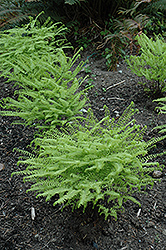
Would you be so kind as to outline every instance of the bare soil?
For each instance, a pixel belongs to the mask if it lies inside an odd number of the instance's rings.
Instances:
[[[20,169],[17,165],[19,154],[18,152],[13,152],[13,148],[26,149],[27,145],[33,140],[35,129],[18,125],[11,125],[16,118],[10,117],[0,117],[0,249],[5,250],[37,250],[41,249],[46,250],[56,250],[60,249],[69,250],[91,250],[95,249],[106,250],[162,250],[166,249],[166,166],[163,170],[160,177],[160,182],[156,181],[152,189],[147,188],[147,194],[136,194],[135,197],[142,203],[141,211],[138,205],[128,201],[125,205],[125,211],[118,214],[118,220],[111,218],[105,221],[103,216],[99,216],[95,210],[93,210],[89,204],[84,214],[80,208],[73,212],[69,206],[62,211],[60,206],[53,207],[53,201],[46,202],[43,198],[36,199],[32,193],[26,193],[29,184],[23,182],[21,176],[15,176],[11,178],[11,173]],[[111,117],[119,117],[132,100],[135,104],[135,107],[139,109],[139,113],[135,115],[136,122],[143,126],[147,125],[147,132],[145,136],[145,141],[157,136],[157,131],[151,130],[156,126],[166,123],[166,115],[159,114],[154,108],[158,105],[152,101],[152,97],[144,91],[144,87],[137,83],[142,80],[132,73],[126,66],[124,61],[119,63],[117,72],[108,72],[105,65],[105,60],[99,56],[93,56],[89,58],[89,62],[79,76],[85,76],[87,71],[86,67],[90,68],[89,77],[91,80],[89,84],[87,80],[83,83],[82,88],[90,84],[95,86],[90,89],[88,94],[90,103],[94,112],[98,119],[102,118],[104,114],[103,107],[105,104],[109,107]],[[11,83],[6,83],[5,79],[1,77],[0,84],[0,99],[9,96],[13,96],[14,89]],[[153,152],[162,152],[166,150],[166,141],[159,142]],[[166,165],[166,156],[156,159],[162,164]],[[31,213],[33,207],[36,215],[34,220],[32,220]],[[91,54],[85,51],[82,58],[85,59]]]

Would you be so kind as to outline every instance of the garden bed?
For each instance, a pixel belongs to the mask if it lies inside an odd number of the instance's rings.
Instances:
[[[13,152],[13,148],[26,149],[32,140],[35,132],[34,128],[26,128],[21,125],[11,125],[16,118],[10,117],[0,117],[0,184],[1,188],[0,193],[0,249],[5,250],[9,250],[22,249],[26,250],[35,249],[35,250],[44,249],[54,250],[58,249],[89,250],[93,249],[108,250],[137,250],[141,249],[148,250],[165,250],[166,244],[166,166],[163,170],[160,177],[161,183],[156,181],[152,189],[148,186],[147,190],[148,194],[137,194],[133,196],[141,202],[141,208],[130,201],[126,202],[124,212],[118,215],[118,220],[111,218],[105,221],[103,216],[99,216],[89,205],[86,209],[84,214],[80,208],[73,212],[69,206],[62,211],[59,205],[52,207],[53,201],[45,202],[44,198],[40,198],[36,199],[32,193],[26,193],[29,184],[23,182],[21,176],[15,176],[11,178],[11,173],[21,169],[17,165],[19,154],[18,152]],[[89,62],[85,66],[80,75],[85,76],[88,71],[90,81],[86,80],[82,85],[82,89],[86,86],[95,85],[88,92],[89,100],[95,115],[100,119],[104,116],[104,111],[103,106],[106,104],[110,111],[110,116],[118,119],[125,109],[133,100],[135,107],[139,109],[139,113],[134,115],[137,123],[147,127],[147,131],[144,139],[148,140],[159,135],[152,129],[156,126],[166,123],[166,115],[159,114],[154,108],[158,105],[153,102],[149,94],[144,92],[144,87],[137,82],[142,81],[127,68],[125,62],[120,62],[116,72],[107,71],[104,59],[95,55],[89,58]],[[8,96],[13,97],[14,89],[11,83],[6,83],[4,78],[1,78],[0,85],[1,90],[0,95],[1,99]],[[152,154],[166,150],[166,141],[157,142],[157,148],[153,150]],[[166,164],[166,155],[156,159],[162,164]],[[90,52],[83,52],[83,61],[92,53]],[[35,211],[35,217],[33,221],[31,211],[33,207]]]

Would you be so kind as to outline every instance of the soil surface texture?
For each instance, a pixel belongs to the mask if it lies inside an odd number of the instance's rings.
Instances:
[[[152,189],[148,186],[146,195],[137,193],[134,197],[141,202],[141,208],[136,204],[129,201],[125,204],[125,212],[118,214],[118,220],[111,218],[105,221],[103,216],[99,216],[96,211],[91,209],[89,204],[84,214],[81,209],[73,211],[68,207],[62,211],[60,206],[53,207],[53,199],[46,203],[44,198],[40,198],[36,199],[32,193],[25,193],[30,184],[23,182],[22,177],[16,175],[11,178],[11,172],[20,170],[21,166],[17,166],[17,162],[20,154],[12,149],[15,148],[26,149],[34,137],[35,129],[18,125],[12,125],[12,122],[17,118],[0,116],[0,250],[7,250],[84,250],[166,250],[166,167],[159,173],[160,182],[156,181]],[[105,64],[105,60],[99,56],[93,56],[89,57],[89,61],[80,73],[83,77],[89,74],[89,82],[87,79],[82,85],[82,89],[86,86],[95,85],[89,91],[88,95],[93,111],[99,120],[104,116],[103,106],[106,104],[110,111],[111,117],[118,118],[129,104],[133,101],[135,103],[135,107],[139,109],[139,113],[134,115],[137,123],[147,127],[147,131],[145,135],[145,141],[158,136],[157,131],[153,130],[154,127],[166,123],[166,115],[159,114],[155,109],[157,105],[153,100],[151,96],[144,91],[144,86],[138,83],[146,79],[141,79],[135,75],[128,69],[124,61],[120,62],[116,72],[107,71]],[[14,89],[11,83],[7,83],[4,78],[0,78],[0,99],[8,96],[12,97],[14,93]],[[153,153],[166,151],[166,140],[156,144],[158,145]],[[166,165],[166,155],[157,159],[160,163]],[[82,59],[86,60],[90,53],[85,51]],[[35,219],[32,218],[32,212],[35,212]]]

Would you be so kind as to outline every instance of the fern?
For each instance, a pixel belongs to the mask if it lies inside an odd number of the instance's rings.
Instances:
[[[37,56],[39,60],[39,58],[44,55],[50,55],[52,58],[54,54],[60,47],[62,49],[71,47],[66,41],[65,34],[66,28],[62,25],[60,23],[52,24],[49,19],[41,26],[38,20],[39,16],[43,14],[41,13],[34,19],[30,16],[30,22],[21,28],[17,27],[17,28],[10,29],[7,31],[0,31],[0,60],[2,72],[7,75],[10,69],[16,64],[17,67],[19,60],[19,65],[21,68],[21,63],[20,59],[23,55],[32,58]]]
[[[65,0],[65,2],[64,0],[65,4],[74,5],[72,4],[78,3],[81,1],[79,0]],[[26,2],[36,2],[41,0],[26,0]],[[85,0],[83,0],[83,1],[84,1]]]
[[[21,89],[15,93],[19,96],[17,100],[9,97],[5,99],[1,102],[1,106],[5,109],[11,109],[14,111],[0,111],[0,115],[15,116],[20,117],[25,125],[33,125],[35,122],[35,126],[41,128],[41,129],[59,125],[63,125],[77,114],[79,114],[81,109],[85,106],[87,99],[84,93],[86,91],[78,91],[83,79],[77,79],[77,75],[80,71],[84,64],[82,61],[72,72],[71,69],[72,65],[79,56],[79,52],[72,58],[67,58],[65,54],[62,50],[59,50],[53,58],[45,56],[39,59],[38,57],[29,58],[26,56],[22,56],[18,57],[18,65],[10,63],[10,67],[14,66],[14,73],[8,74],[9,80],[17,81],[16,84],[20,85]],[[40,123],[42,121],[45,123]]]
[[[9,28],[10,28],[23,22],[28,19],[29,15],[37,14],[35,12],[28,9],[26,4],[24,0],[3,0],[5,1],[1,1],[0,10],[0,29]]]
[[[49,19],[44,23],[42,27],[38,26],[38,15],[34,20],[31,19],[30,23],[21,28],[12,29],[7,32],[1,32],[2,36],[0,39],[0,43],[2,47],[0,51],[0,60],[2,64],[3,75],[8,77],[8,81],[14,81],[16,85],[20,86],[19,90],[14,93],[18,96],[17,100],[11,98],[7,98],[0,102],[2,108],[14,110],[12,111],[0,111],[1,115],[17,116],[25,120],[21,121],[26,125],[34,125],[41,128],[50,128],[50,126],[64,125],[68,121],[72,119],[84,106],[87,100],[83,91],[78,92],[78,90],[83,80],[76,77],[82,68],[84,63],[80,62],[74,70],[70,70],[80,55],[79,51],[71,58],[66,56],[63,49],[68,47],[63,34],[63,32],[67,29],[62,26],[58,27],[58,24],[53,24],[49,22]],[[14,70],[10,73],[11,67]]]
[[[154,161],[146,163],[147,160],[145,156],[148,152],[148,144],[142,140],[142,132],[139,126],[128,121],[134,113],[133,104],[128,107],[128,111],[123,114],[119,124],[113,119],[110,121],[110,117],[106,115],[101,121],[94,120],[91,110],[89,110],[88,118],[84,120],[84,126],[77,120],[67,126],[70,132],[54,130],[46,133],[41,137],[34,140],[34,151],[37,156],[29,157],[25,160],[20,160],[17,164],[24,164],[28,166],[25,170],[11,174],[20,174],[24,175],[24,181],[29,181],[34,183],[28,191],[35,191],[37,196],[45,196],[47,201],[57,193],[60,197],[56,200],[53,205],[65,203],[65,206],[72,205],[74,209],[81,207],[85,210],[90,201],[94,206],[98,206],[99,212],[104,214],[106,219],[110,215],[117,218],[117,211],[123,208],[123,203],[129,199],[140,205],[138,201],[132,197],[133,193],[149,184],[153,185],[153,179],[148,173],[153,170],[160,167]],[[107,203],[103,202],[107,199]]]
[[[160,98],[156,100],[153,100],[157,102],[158,102],[160,106],[159,106],[155,109],[159,109],[160,111],[160,113],[166,114],[166,97],[162,97],[164,98]],[[166,124],[162,125],[161,125],[154,128],[155,129],[160,129],[160,133],[162,133],[166,132]]]
[[[139,76],[145,76],[146,79],[151,81],[151,86],[154,93],[160,94],[166,90],[166,86],[165,82],[166,76],[166,44],[161,36],[156,36],[155,41],[151,38],[150,40],[145,34],[141,34],[141,35],[136,37],[141,48],[142,52],[140,56],[130,56],[130,60],[127,60],[129,67],[132,71],[134,73]],[[151,89],[147,88],[148,92]]]
[[[166,9],[166,1],[164,0],[152,0],[143,10],[144,13],[148,13],[154,16],[155,15],[156,15],[158,11],[163,11],[163,13]]]

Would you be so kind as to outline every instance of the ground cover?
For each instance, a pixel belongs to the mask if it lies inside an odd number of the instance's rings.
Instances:
[[[161,182],[156,182],[152,189],[148,188],[148,195],[138,194],[134,197],[142,203],[141,209],[138,205],[131,202],[126,202],[125,207],[125,212],[118,215],[118,221],[110,217],[106,222],[103,216],[99,216],[89,205],[83,215],[81,208],[73,212],[70,207],[65,208],[62,213],[59,205],[52,207],[53,201],[46,202],[43,198],[36,199],[32,193],[26,193],[29,184],[23,182],[21,176],[15,176],[11,178],[11,173],[20,169],[16,164],[19,156],[19,152],[13,152],[14,147],[25,149],[28,144],[32,141],[35,129],[30,128],[26,128],[21,125],[10,125],[17,118],[7,117],[0,117],[0,186],[2,187],[0,193],[0,249],[6,250],[15,249],[62,249],[66,250],[71,249],[83,249],[87,250],[94,249],[108,250],[106,249],[119,250],[125,249],[132,250],[143,249],[148,250],[153,249],[157,250],[166,248],[166,168],[160,173],[152,173],[156,178],[156,174],[160,175]],[[157,131],[153,131],[153,127],[166,123],[166,115],[159,115],[155,108],[157,105],[148,94],[144,92],[143,86],[138,84],[139,78],[128,70],[124,61],[119,63],[116,72],[107,71],[104,59],[94,53],[79,75],[85,77],[89,73],[89,78],[82,84],[81,88],[94,85],[88,92],[90,103],[94,112],[98,119],[102,118],[104,114],[103,106],[106,104],[109,108],[111,117],[118,119],[127,106],[133,101],[139,110],[139,114],[135,114],[135,118],[138,124],[147,125],[147,132],[144,139],[147,140],[153,137],[157,136]],[[12,84],[6,83],[4,78],[1,78],[0,85],[0,98],[9,96],[13,98],[13,91]],[[157,148],[152,150],[154,153],[161,152],[166,149],[166,140],[157,144]],[[89,51],[83,53],[82,58],[84,60],[93,53]],[[166,165],[166,155],[158,159],[159,162]],[[30,214],[35,210],[35,218]]]

